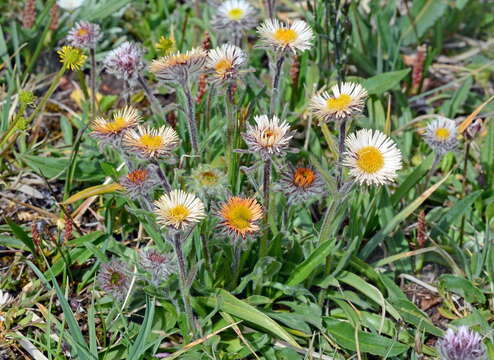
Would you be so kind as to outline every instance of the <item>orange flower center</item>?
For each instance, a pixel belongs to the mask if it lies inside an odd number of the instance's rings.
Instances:
[[[327,106],[328,110],[335,111],[342,111],[348,108],[352,100],[350,96],[346,94],[342,94],[338,97],[334,98],[329,98],[327,101]]]
[[[357,151],[357,165],[360,170],[365,173],[372,174],[377,172],[383,168],[384,164],[384,158],[380,150],[373,146],[366,146]]]
[[[293,43],[298,37],[298,35],[296,31],[292,29],[288,28],[280,28],[275,31],[273,35],[274,39],[279,42],[285,45],[286,45]]]
[[[144,182],[147,178],[149,174],[149,171],[147,170],[134,170],[127,175],[128,180],[135,184],[140,184]]]
[[[77,30],[76,35],[81,37],[84,36],[88,35],[89,31],[85,28],[81,28]]]
[[[231,61],[227,59],[220,59],[215,65],[215,70],[217,74],[221,76],[225,76],[229,71],[231,71],[233,65]]]
[[[450,136],[450,132],[448,129],[444,128],[438,128],[437,130],[436,128],[435,134],[436,138],[440,141],[444,141],[448,139]]]
[[[315,179],[315,172],[312,170],[308,168],[297,168],[294,174],[293,179],[293,183],[298,187],[305,188],[310,187],[313,183]]]
[[[200,174],[200,179],[202,184],[208,186],[214,185],[216,184],[218,180],[218,176],[212,171],[205,171]]]
[[[158,135],[153,136],[153,135],[146,134],[141,136],[139,140],[142,146],[152,150],[157,150],[161,148],[163,144],[162,138]]]

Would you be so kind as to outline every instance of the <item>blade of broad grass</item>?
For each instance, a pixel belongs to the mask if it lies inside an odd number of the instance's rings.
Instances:
[[[86,344],[80,328],[68,303],[54,276],[51,274],[51,270],[49,267],[48,272],[50,273],[53,286],[50,285],[50,283],[40,270],[30,261],[26,261],[26,262],[44,284],[50,289],[54,289],[58,298],[64,314],[64,318],[67,323],[72,341],[79,358],[84,360],[91,359],[98,360],[98,358],[93,356],[89,351]]]
[[[120,184],[116,183],[106,184],[93,186],[80,191],[66,199],[62,204],[68,205],[80,200],[90,197],[114,192],[115,191],[121,190],[124,188]]]
[[[128,359],[139,360],[147,349],[149,344],[146,343],[146,341],[150,333],[151,333],[155,310],[155,298],[150,299],[148,295],[146,298],[146,309],[143,322],[140,329],[139,334],[136,339],[129,351]]]
[[[359,255],[360,258],[365,259],[369,257],[374,250],[385,238],[388,235],[392,232],[397,225],[403,221],[411,214],[433,193],[444,183],[451,173],[450,171],[438,182],[425,191],[416,199],[392,219],[386,226],[386,227],[379,232],[369,240],[362,250]]]
[[[19,240],[30,250],[32,254],[35,254],[35,248],[34,244],[32,240],[29,236],[26,231],[25,231],[18,225],[9,219],[8,218],[4,218],[7,223],[15,236],[18,240]]]

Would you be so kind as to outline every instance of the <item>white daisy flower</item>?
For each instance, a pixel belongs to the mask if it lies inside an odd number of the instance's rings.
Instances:
[[[298,19],[289,25],[284,24],[276,19],[268,19],[257,28],[257,31],[261,39],[260,40],[263,44],[278,51],[286,51],[290,50],[295,53],[298,51],[304,51],[311,48],[313,37],[313,32],[306,22]]]
[[[346,150],[343,156],[343,165],[350,168],[350,174],[359,184],[376,185],[382,185],[392,182],[397,176],[397,171],[401,169],[402,156],[394,141],[378,130],[362,129],[348,136],[345,141]]]
[[[314,95],[310,103],[310,107],[313,112],[321,121],[340,120],[362,112],[367,95],[367,91],[359,84],[351,82],[346,82],[341,85],[341,90],[338,85],[334,85],[331,89],[332,95],[325,91],[321,93]]]
[[[220,83],[229,80],[234,79],[238,76],[240,67],[246,63],[247,57],[243,50],[234,45],[228,44],[223,44],[223,45],[208,52],[208,58],[206,62],[206,69],[213,75],[213,81]]]
[[[426,142],[432,149],[438,153],[442,154],[450,151],[454,149],[457,145],[457,127],[455,121],[448,119],[444,117],[439,117],[431,122],[425,129],[424,138]]]
[[[164,227],[169,227],[178,230],[183,230],[189,228],[204,218],[205,216],[204,206],[201,200],[193,194],[185,192],[181,190],[172,190],[170,193],[162,195],[159,200],[155,201],[155,213],[157,216],[157,222]]]
[[[201,48],[198,47],[183,53],[178,52],[173,54],[162,57],[156,60],[153,60],[148,69],[155,74],[157,78],[163,81],[174,82],[183,84],[185,82],[190,78],[198,74],[202,71],[204,65],[207,57],[207,52]]]
[[[65,10],[70,11],[74,10],[78,8],[83,4],[85,0],[57,0],[57,5],[61,8]]]
[[[290,130],[290,127],[286,121],[281,121],[275,114],[271,119],[266,115],[261,115],[254,118],[256,125],[252,125],[248,124],[246,130],[242,135],[251,153],[259,153],[264,160],[269,158],[274,155],[281,155],[288,147],[290,140],[293,136]]]
[[[137,130],[131,129],[126,132],[123,138],[123,146],[140,157],[147,160],[161,157],[169,155],[179,144],[179,137],[175,130],[170,127],[164,126],[157,129],[153,129],[138,125]]]
[[[82,48],[95,48],[97,43],[102,36],[99,25],[83,21],[81,21],[72,27],[67,36],[66,39],[70,45],[75,47]]]
[[[110,144],[119,145],[121,139],[124,133],[129,129],[137,126],[141,118],[137,109],[127,105],[126,107],[113,113],[113,120],[107,120],[101,117],[97,117],[94,121],[91,122],[90,127],[92,131],[91,136]]]
[[[230,30],[236,32],[237,34],[243,31],[249,30],[255,26],[257,22],[256,16],[256,9],[244,0],[227,0],[218,6],[213,22],[213,26],[218,30]]]

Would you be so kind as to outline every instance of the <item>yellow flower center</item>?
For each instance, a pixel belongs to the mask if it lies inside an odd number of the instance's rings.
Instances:
[[[366,173],[371,174],[375,173],[382,169],[384,165],[384,158],[380,150],[373,146],[366,146],[357,151],[357,165],[361,171]]]
[[[335,111],[342,111],[348,108],[352,100],[352,99],[349,95],[345,94],[341,94],[339,97],[333,98],[329,98],[327,101],[327,106],[328,110]]]
[[[244,231],[250,228],[252,216],[252,212],[249,207],[242,204],[240,204],[231,208],[228,216],[229,222],[233,228],[239,231]]]
[[[210,186],[215,185],[218,181],[218,177],[214,172],[210,171],[206,171],[202,173],[201,172],[200,177],[201,183],[206,186]]]
[[[245,12],[243,9],[239,8],[233,8],[229,11],[228,11],[227,15],[230,20],[237,20],[235,21],[241,20],[244,16]]]
[[[447,140],[450,136],[450,132],[448,129],[444,128],[439,128],[435,130],[435,135],[438,141],[443,141]]]
[[[298,37],[298,35],[296,31],[292,29],[286,28],[281,28],[276,30],[273,36],[275,40],[286,45],[287,45],[294,42]]]
[[[215,65],[215,70],[218,75],[223,76],[232,69],[232,63],[230,60],[226,59],[220,59]]]
[[[84,36],[88,35],[89,31],[85,28],[80,28],[76,33],[76,35],[81,37]]]
[[[184,221],[190,214],[189,210],[186,206],[182,205],[178,205],[168,210],[168,216],[169,220],[174,223],[180,223]]]
[[[161,148],[163,144],[162,138],[158,135],[154,136],[147,134],[141,136],[139,140],[142,146],[148,148],[148,149],[157,150]]]
[[[298,187],[306,188],[310,186],[314,182],[315,178],[315,172],[308,168],[297,168],[294,174],[293,179],[293,183]]]
[[[126,127],[127,123],[125,118],[121,117],[115,117],[114,120],[107,123],[106,127],[109,132],[117,132]]]

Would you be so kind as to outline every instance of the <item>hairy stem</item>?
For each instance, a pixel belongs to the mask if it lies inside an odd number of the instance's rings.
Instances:
[[[267,255],[268,247],[269,225],[269,211],[270,189],[270,182],[272,162],[271,158],[267,158],[264,162],[263,177],[263,193],[264,221],[263,219],[264,227],[264,233],[261,238],[260,249],[260,257]]]
[[[138,82],[143,89],[151,105],[151,107],[154,113],[164,118],[164,114],[160,104],[158,100],[154,95],[148,85],[144,77],[139,73],[137,78]]]
[[[171,186],[168,180],[166,175],[162,170],[158,162],[157,161],[153,161],[156,166],[156,172],[161,181],[166,192],[169,193],[171,190]]]
[[[467,177],[468,166],[468,160],[470,149],[470,145],[471,145],[470,141],[467,140],[467,142],[465,148],[465,156],[463,164],[463,169],[462,190],[463,198],[466,193]],[[463,246],[464,242],[464,231],[466,216],[467,215],[463,214],[461,219],[460,232],[460,247]]]
[[[342,165],[343,155],[345,148],[346,126],[346,119],[342,119],[340,125],[338,143],[338,167],[337,184],[337,188],[340,189],[342,182],[343,167]]]
[[[91,95],[91,121],[94,121],[96,117],[96,99],[97,95],[96,84],[97,68],[95,54],[95,49],[91,47],[90,51],[91,69],[90,77]]]
[[[277,55],[272,84],[272,93],[271,97],[269,114],[272,116],[274,115],[277,109],[279,100],[280,90],[280,80],[281,76],[282,68],[285,58],[285,53],[283,52]]]
[[[199,153],[198,140],[197,127],[195,117],[195,105],[194,101],[192,97],[190,86],[187,80],[182,83],[183,90],[186,100],[186,106],[187,104],[186,110],[189,133],[193,154],[198,155]]]
[[[226,158],[228,169],[228,177],[231,189],[235,188],[236,175],[234,170],[235,166],[236,155],[234,152],[234,147],[235,139],[237,131],[237,118],[235,109],[234,96],[233,90],[231,84],[227,90],[227,94],[225,97],[225,103],[227,115],[227,121],[226,142],[227,146],[226,151]]]

